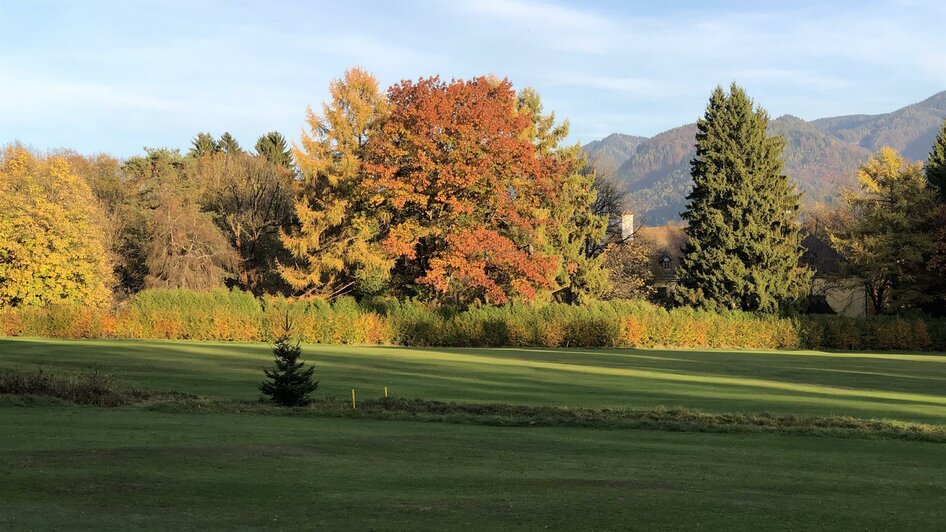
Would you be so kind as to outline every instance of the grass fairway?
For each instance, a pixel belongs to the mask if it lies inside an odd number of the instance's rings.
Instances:
[[[636,529],[871,529],[938,530],[946,520],[946,445],[928,442],[747,433],[722,434],[559,427],[505,427],[249,414],[170,413],[134,406],[107,409],[8,399],[0,400],[0,529],[252,529],[399,530],[512,529],[603,530]],[[322,395],[345,397],[354,386],[362,397],[379,396],[384,385],[398,396],[464,402],[639,408],[682,406],[712,412],[760,412],[867,417],[946,424],[946,358],[941,355],[643,350],[421,349],[305,345],[304,356],[317,363]],[[231,399],[252,399],[271,354],[266,345],[187,342],[0,339],[0,367],[60,371],[101,369],[129,386]]]
[[[362,398],[379,397],[385,385],[397,396],[445,401],[593,407],[647,408],[680,406],[711,412],[743,412],[879,418],[946,424],[946,356],[934,354],[893,354],[766,351],[582,350],[518,349],[426,349],[309,345],[304,347],[304,358],[316,362],[321,395],[347,397],[354,387]],[[46,368],[52,371],[102,369],[128,384],[146,389],[187,392],[223,398],[256,399],[263,368],[271,363],[271,353],[267,345],[164,341],[0,339],[0,368]]]
[[[258,528],[346,530],[489,530],[536,529],[570,530],[673,529],[867,529],[932,530],[942,527],[946,481],[944,445],[931,443],[761,435],[738,435],[555,428],[504,428],[425,423],[254,416],[146,413],[122,409],[32,406],[0,408],[0,422],[5,429],[0,457],[0,529],[215,529]]]

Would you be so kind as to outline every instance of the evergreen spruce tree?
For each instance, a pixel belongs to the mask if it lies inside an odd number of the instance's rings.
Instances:
[[[934,142],[926,164],[925,170],[927,181],[937,189],[940,202],[946,204],[946,120],[944,120],[941,130]]]
[[[255,147],[257,153],[276,165],[287,169],[291,169],[293,162],[291,151],[285,138],[282,134],[276,131],[273,131],[259,137]]]
[[[946,315],[946,120],[944,120],[941,130],[935,140],[925,166],[925,172],[926,180],[936,192],[938,205],[933,212],[931,232],[933,236],[933,243],[932,254],[927,267],[933,282],[928,292],[933,299],[933,304],[924,309],[939,315]]]
[[[789,179],[782,173],[784,141],[779,137],[766,137],[768,114],[760,107],[756,107],[743,89],[733,83],[728,94],[719,86],[713,91],[704,116],[697,124],[696,155],[690,164],[694,187],[687,197],[688,203],[682,217],[688,224],[686,242],[679,272],[678,302],[700,307],[768,311],[773,311],[802,297],[807,291],[811,272],[799,266],[802,250],[798,223],[799,197]]]
[[[225,132],[220,138],[218,145],[221,151],[228,155],[235,155],[243,153],[243,150],[239,143],[229,132]]]
[[[187,155],[191,157],[199,158],[205,155],[209,155],[220,151],[220,146],[210,133],[200,132],[192,141],[192,146]]]
[[[275,359],[273,367],[265,370],[266,380],[259,387],[260,391],[274,403],[284,406],[304,406],[310,403],[309,395],[317,389],[319,382],[312,379],[314,371],[314,366],[306,367],[304,363],[299,360],[301,349],[299,342],[292,342],[291,323],[287,314],[285,324],[281,333],[276,339],[273,346],[273,351]]]

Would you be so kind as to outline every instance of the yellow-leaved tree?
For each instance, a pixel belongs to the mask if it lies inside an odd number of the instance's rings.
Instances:
[[[67,302],[96,307],[106,306],[111,299],[112,270],[109,258],[103,214],[89,185],[72,171],[67,161],[61,157],[36,157],[20,145],[12,145],[5,148],[0,161],[0,283],[0,307],[40,305],[57,302]]]
[[[323,105],[321,116],[309,110],[307,118],[309,133],[303,133],[301,145],[293,148],[293,155],[302,175],[294,206],[299,225],[296,229],[282,236],[281,240],[294,259],[294,264],[281,264],[279,271],[293,289],[303,294],[330,297],[350,292],[366,295],[378,293],[386,287],[392,263],[372,240],[383,220],[371,212],[368,202],[363,165],[365,149],[369,139],[377,130],[387,111],[386,97],[379,91],[376,79],[366,71],[356,68],[347,71],[342,79],[332,81],[330,85],[331,101]]]

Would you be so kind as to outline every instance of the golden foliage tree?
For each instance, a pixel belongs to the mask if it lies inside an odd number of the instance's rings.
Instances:
[[[293,289],[304,294],[330,297],[352,291],[364,294],[376,293],[385,287],[391,264],[372,241],[378,230],[379,219],[368,210],[363,163],[365,151],[369,138],[376,133],[387,112],[386,100],[373,76],[361,69],[355,68],[347,71],[342,79],[334,80],[330,85],[331,101],[323,105],[322,115],[309,110],[307,120],[309,131],[303,134],[301,144],[293,149],[293,154],[302,176],[294,206],[299,225],[296,230],[283,234],[281,240],[294,259],[293,263],[280,265],[279,271]]]
[[[649,299],[654,295],[655,289],[653,285],[654,275],[651,266],[651,256],[653,252],[651,245],[638,238],[610,244],[603,253],[603,265],[610,281],[610,287],[605,296],[610,299]]]
[[[0,165],[0,295],[0,306],[24,306],[66,301],[92,306],[103,306],[109,303],[111,295],[112,273],[103,225],[104,216],[88,183],[74,173],[63,157],[36,157],[21,146],[6,147]]]
[[[845,257],[847,271],[863,279],[875,312],[882,313],[888,310],[910,306],[928,299],[929,273],[927,264],[933,248],[931,225],[935,205],[933,189],[927,185],[921,164],[910,164],[895,150],[885,146],[860,168],[857,175],[860,185],[860,190],[845,192],[845,212],[841,217],[840,227],[831,232],[832,245]]]

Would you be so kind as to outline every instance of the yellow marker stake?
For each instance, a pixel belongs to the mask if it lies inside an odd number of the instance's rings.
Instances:
[[[387,398],[388,396],[388,389],[385,385],[384,390],[384,397]]]
[[[352,389],[352,408],[355,409],[356,409],[356,394],[355,389]]]

